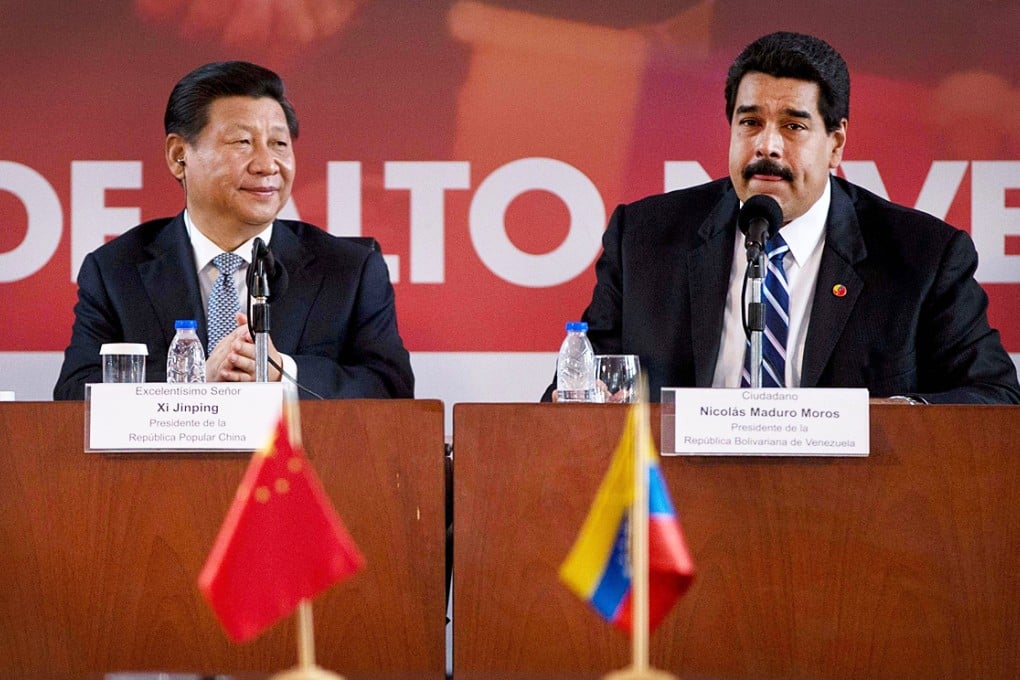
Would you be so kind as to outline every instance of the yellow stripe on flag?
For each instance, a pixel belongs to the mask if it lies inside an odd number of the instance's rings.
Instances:
[[[610,557],[621,521],[628,511],[633,501],[634,460],[633,448],[636,444],[636,425],[637,409],[630,408],[625,428],[614,454],[610,467],[600,486],[593,504],[577,538],[559,572],[561,580],[580,597],[587,599],[592,595],[600,580]]]

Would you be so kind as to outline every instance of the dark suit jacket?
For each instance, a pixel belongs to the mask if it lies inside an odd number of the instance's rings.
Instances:
[[[329,235],[321,229],[299,221],[276,220],[269,248],[287,272],[288,286],[271,302],[271,337],[277,349],[296,360],[299,383],[326,398],[413,397],[413,377],[408,354],[398,333],[393,292],[382,256],[368,245]],[[109,342],[139,342],[148,345],[147,381],[165,382],[166,358],[176,319],[197,319],[199,338],[206,339],[206,318],[192,252],[182,215],[143,223],[86,256],[78,275],[79,290],[72,335],[54,392],[54,399],[83,399],[85,383],[101,381],[100,345]]]
[[[802,369],[802,387],[866,387],[873,397],[910,394],[934,403],[1020,403],[1016,369],[986,317],[987,297],[973,277],[978,261],[970,236],[929,215],[894,204],[841,179],[833,178],[825,244],[807,334]],[[661,387],[710,387],[718,355],[739,203],[730,181],[725,179],[688,189],[655,196],[616,208],[603,239],[603,252],[596,265],[597,281],[591,303],[582,317],[589,323],[589,335],[596,353],[636,353],[648,375],[651,399],[658,401]],[[833,294],[835,284],[844,284],[848,293],[841,298]]]

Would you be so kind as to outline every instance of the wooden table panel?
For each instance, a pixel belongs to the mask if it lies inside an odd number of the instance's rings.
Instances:
[[[296,664],[295,624],[287,618],[247,645],[231,645],[197,589],[196,581],[248,462],[247,454],[83,454],[83,402],[0,403],[0,447],[5,463],[0,479],[0,675],[7,677],[79,678],[112,670],[149,670],[226,673],[281,670]],[[322,666],[344,672],[409,672],[440,678],[445,668],[443,413],[440,401],[361,401],[301,402],[304,443],[326,491],[366,557],[367,569],[327,591],[314,602],[317,658]]]
[[[1015,678],[1020,667],[1020,411],[1011,407],[923,407],[872,405],[872,454],[866,458],[664,458],[662,466],[699,572],[693,587],[651,639],[653,664],[684,676],[736,678]],[[460,404],[455,407],[454,672],[596,674],[628,664],[628,638],[608,626],[558,582],[556,574],[585,517],[623,427],[625,407],[595,405],[504,405]],[[653,408],[653,430],[658,441],[658,407]]]

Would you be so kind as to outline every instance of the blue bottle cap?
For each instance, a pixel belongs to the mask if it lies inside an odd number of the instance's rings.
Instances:
[[[197,322],[194,320],[175,320],[175,330],[186,329],[197,329]]]
[[[566,332],[588,332],[588,326],[587,322],[579,321],[572,321],[566,323]]]

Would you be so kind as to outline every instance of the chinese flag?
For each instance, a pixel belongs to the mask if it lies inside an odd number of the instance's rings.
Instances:
[[[198,586],[233,641],[243,642],[254,638],[279,619],[291,613],[302,599],[310,599],[331,585],[357,572],[364,565],[364,559],[331,504],[301,447],[290,440],[286,421],[283,416],[268,444],[253,456],[210,554],[199,576]]]

